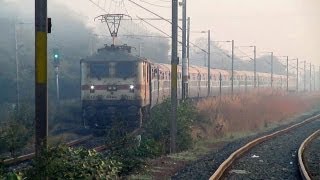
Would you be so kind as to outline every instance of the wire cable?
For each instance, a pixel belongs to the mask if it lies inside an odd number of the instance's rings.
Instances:
[[[163,8],[167,8],[168,9],[172,7],[160,5],[152,3],[142,0],[139,0],[142,2],[152,6]]]

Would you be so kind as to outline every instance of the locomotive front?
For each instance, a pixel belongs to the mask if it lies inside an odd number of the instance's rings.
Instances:
[[[98,50],[98,53],[81,61],[81,87],[82,113],[83,121],[85,126],[94,129],[104,129],[110,127],[121,117],[121,119],[125,119],[131,128],[138,128],[140,125],[140,110],[143,105],[140,88],[141,84],[141,78],[139,69],[143,62],[137,57],[130,54],[130,48],[125,46],[115,47],[106,46],[105,48]]]

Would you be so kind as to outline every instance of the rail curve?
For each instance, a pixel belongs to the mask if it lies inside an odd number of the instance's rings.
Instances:
[[[299,168],[300,170],[301,175],[304,180],[311,180],[310,172],[309,174],[307,170],[304,161],[305,163],[303,155],[304,151],[312,140],[313,140],[320,135],[320,129],[318,130],[312,134],[303,142],[299,148],[298,153]]]
[[[241,156],[257,145],[268,140],[273,138],[277,136],[285,133],[295,129],[304,125],[308,123],[316,120],[320,118],[320,114],[316,115],[303,121],[299,123],[293,125],[289,127],[275,132],[268,135],[263,136],[252,141],[248,143],[236,151],[231,154],[219,167],[209,179],[212,180],[216,180],[221,179],[224,174],[228,168],[230,168],[233,163]]]

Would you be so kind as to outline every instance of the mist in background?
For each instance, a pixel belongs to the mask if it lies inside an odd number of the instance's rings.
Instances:
[[[107,26],[84,15],[57,1],[49,1],[48,16],[52,18],[53,25],[51,34],[48,34],[48,61],[49,83],[48,87],[50,100],[55,98],[55,79],[52,52],[52,48],[58,48],[61,56],[60,77],[61,99],[75,99],[80,97],[80,67],[79,63],[80,59],[84,58],[94,53],[106,44],[110,45],[112,41]],[[33,101],[34,96],[34,6],[33,1],[10,1],[0,0],[0,81],[3,86],[0,90],[0,103],[9,102],[14,104],[16,97],[16,74],[15,51],[15,27],[16,27],[18,50],[20,86],[21,101]],[[125,44],[133,47],[133,54],[148,58],[155,62],[164,63],[170,63],[171,57],[171,39],[162,34],[151,31],[144,24],[131,21],[123,21],[119,30],[119,36],[116,42],[118,45]],[[231,45],[222,46],[218,44],[212,44],[211,52],[212,68],[231,70]],[[253,71],[253,51],[246,50],[245,54],[237,52],[235,56],[235,70],[244,70]],[[190,63],[196,65],[203,66],[207,66],[207,54],[197,47],[190,47]],[[260,72],[270,72],[270,55],[265,55],[257,59],[257,70]],[[286,69],[275,56],[274,61],[274,72],[277,74],[286,74]],[[207,46],[207,39],[198,37],[194,40],[198,47],[206,50]],[[93,22],[90,24],[86,23],[89,21]]]

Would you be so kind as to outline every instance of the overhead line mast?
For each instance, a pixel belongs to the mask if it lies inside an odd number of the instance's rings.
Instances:
[[[51,28],[50,25],[47,25],[47,0],[35,0],[35,82],[35,126],[36,130],[35,135],[35,154],[39,157],[41,153],[47,149],[48,124],[48,109],[47,99],[48,101],[47,92],[47,27]]]
[[[183,0],[183,15],[182,36],[182,82],[182,99],[186,99],[187,95],[188,83],[188,66],[187,49],[187,15],[186,0]]]
[[[171,124],[170,137],[171,135],[170,144],[170,152],[175,154],[176,150],[176,146],[177,126],[177,103],[178,105],[177,96],[177,65],[179,64],[178,53],[178,0],[172,0],[172,40],[171,69]]]

